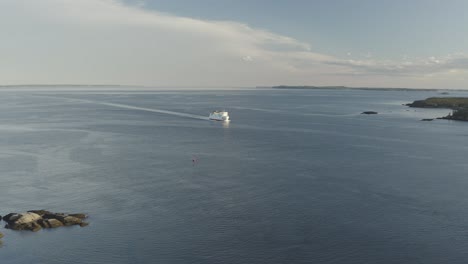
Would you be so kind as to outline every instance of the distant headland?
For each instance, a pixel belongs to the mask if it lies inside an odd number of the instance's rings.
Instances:
[[[468,121],[468,97],[433,97],[423,100],[417,100],[412,103],[405,104],[410,107],[425,108],[441,108],[452,109],[453,111],[448,116],[437,118],[439,119],[443,119],[463,121]]]
[[[405,88],[399,87],[401,88],[395,87],[396,88],[388,87],[384,88],[368,87],[359,87],[337,86],[299,86],[281,85],[277,85],[279,86],[259,87],[256,88],[260,88],[283,89],[299,90],[318,89],[325,89],[348,90],[365,90],[388,91],[437,91],[444,90],[459,91],[463,91],[465,90],[457,89],[446,89],[424,88]]]
[[[282,85],[278,85],[280,86],[275,86],[269,87],[267,88],[280,89],[350,89],[350,87],[342,86],[294,86]]]

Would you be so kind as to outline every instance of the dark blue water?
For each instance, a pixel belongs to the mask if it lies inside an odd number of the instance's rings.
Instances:
[[[465,263],[468,258],[468,123],[442,120],[422,123],[419,119],[446,115],[449,110],[413,109],[401,104],[439,94],[434,92],[319,90],[244,90],[239,91],[113,92],[20,92],[4,91],[0,93],[0,214],[44,208],[52,211],[89,213],[91,226],[43,230],[36,233],[1,230],[5,235],[0,252],[1,263],[266,263]],[[229,124],[204,120],[215,109],[228,109],[232,120]],[[380,115],[360,115],[367,110],[378,111]],[[157,112],[166,111],[189,114],[193,117]],[[123,105],[131,108],[113,106],[108,103]],[[451,92],[451,96],[468,94]]]

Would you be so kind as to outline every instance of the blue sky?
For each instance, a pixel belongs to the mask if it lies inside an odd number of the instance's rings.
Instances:
[[[82,0],[1,0],[0,5],[0,31],[4,36],[0,44],[0,84],[72,83],[77,84],[114,84],[168,87],[247,87],[282,84],[301,85],[336,85],[378,87],[457,88],[468,89],[468,15],[468,1],[460,0],[441,1],[431,0],[394,1],[362,0],[292,0],[288,1],[262,0]]]
[[[355,55],[371,53],[383,58],[387,58],[407,56],[435,56],[468,50],[468,0],[452,0],[448,1],[434,0],[394,0],[390,1],[368,0],[289,0],[199,0],[195,1],[167,0],[148,0],[144,1],[126,0],[130,4],[140,4],[145,8],[190,17],[214,20],[229,20],[242,22],[254,27],[262,28],[307,42],[316,50],[338,56],[345,55],[350,52]]]

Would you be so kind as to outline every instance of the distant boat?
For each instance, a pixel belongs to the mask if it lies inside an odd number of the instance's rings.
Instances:
[[[224,111],[215,111],[211,113],[210,112],[209,118],[210,120],[223,121],[227,121],[231,120],[229,118],[228,112]]]

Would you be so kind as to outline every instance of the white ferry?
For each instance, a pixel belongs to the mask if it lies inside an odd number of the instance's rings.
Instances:
[[[210,112],[209,118],[210,120],[223,121],[227,121],[231,120],[229,118],[228,112],[224,111],[215,111],[211,113]]]

